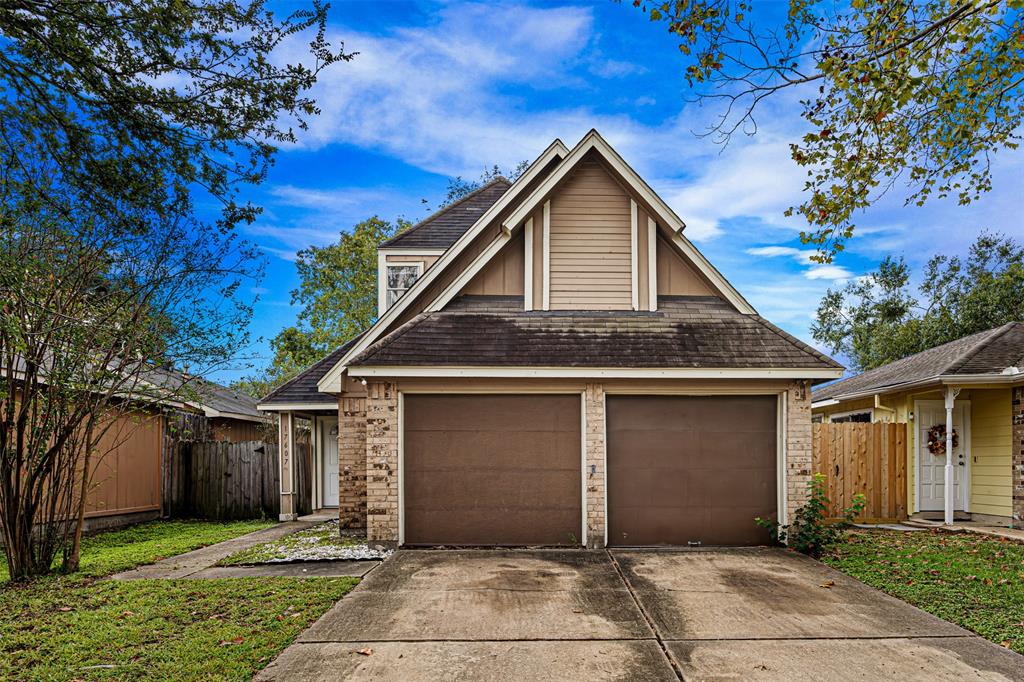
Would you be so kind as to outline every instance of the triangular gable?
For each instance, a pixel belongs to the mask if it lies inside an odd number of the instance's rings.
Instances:
[[[507,233],[528,218],[553,192],[556,188],[590,152],[598,153],[627,186],[657,217],[659,226],[664,226],[671,233],[671,241],[708,280],[717,291],[739,311],[746,314],[756,314],[755,310],[742,296],[683,234],[686,225],[675,213],[619,155],[596,130],[591,130],[569,153],[555,170],[545,178],[528,198],[502,222]]]
[[[491,222],[516,201],[524,191],[552,161],[563,159],[570,151],[560,140],[556,139],[511,186],[508,191],[483,214],[470,229],[466,231],[408,291],[376,321],[374,325],[351,347],[317,383],[318,391],[328,393],[339,393],[342,389],[342,375],[349,359],[356,356],[381,337],[392,324],[399,319],[408,308],[457,258]],[[498,251],[486,249],[485,253],[492,255]],[[511,232],[504,230],[504,235],[509,236]]]

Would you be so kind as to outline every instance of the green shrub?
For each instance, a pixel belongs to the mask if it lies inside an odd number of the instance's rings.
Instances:
[[[808,485],[810,495],[809,500],[796,512],[793,524],[785,525],[771,519],[755,518],[755,524],[768,530],[773,541],[784,544],[797,551],[817,558],[840,538],[841,534],[865,508],[867,500],[863,493],[854,495],[852,505],[844,510],[843,521],[830,523],[826,521],[829,507],[829,501],[825,489],[825,475],[815,473]]]

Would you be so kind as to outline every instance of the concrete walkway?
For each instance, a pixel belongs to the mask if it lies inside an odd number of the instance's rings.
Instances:
[[[1024,543],[1024,529],[1007,527],[978,521],[957,521],[951,526],[947,526],[943,522],[923,519],[910,519],[906,524],[921,529],[938,529],[947,532],[968,532],[1016,542]]]
[[[609,551],[401,551],[388,560],[328,612],[258,676],[257,680],[384,679],[421,680],[700,679],[788,680],[793,679],[1024,680],[1024,658],[804,557],[776,549],[675,551],[637,550]]]
[[[284,523],[166,559],[153,564],[112,575],[111,580],[168,579],[206,579],[252,577],[362,577],[380,563],[376,561],[332,561],[267,564],[256,566],[219,567],[214,564],[222,559],[249,548],[317,525],[317,521],[299,521]]]

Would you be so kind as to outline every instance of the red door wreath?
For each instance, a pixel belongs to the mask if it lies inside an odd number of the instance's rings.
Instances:
[[[927,445],[930,452],[934,455],[944,455],[946,452],[946,426],[944,423],[932,426],[928,431],[928,438]],[[959,445],[958,433],[955,428],[952,433],[953,448]]]

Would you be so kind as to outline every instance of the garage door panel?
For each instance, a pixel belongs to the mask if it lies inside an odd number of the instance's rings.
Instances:
[[[563,510],[556,515],[550,510],[517,510],[516,515],[517,524],[505,524],[500,529],[500,541],[495,541],[493,516],[491,511],[439,510],[426,510],[407,522],[406,534],[416,537],[429,537],[439,528],[444,528],[449,540],[429,542],[433,545],[477,546],[520,546],[536,544],[536,528],[543,527],[551,529],[552,539],[544,543],[554,545],[576,545],[580,543],[580,523],[578,514]]]
[[[537,467],[547,470],[562,468],[575,471],[579,475],[580,444],[578,435],[571,434],[522,432],[512,437],[508,434],[499,434],[474,431],[450,432],[414,432],[406,431],[403,445],[406,453],[418,453],[412,457],[406,457],[406,471],[454,470],[484,468],[494,470],[507,470]],[[573,448],[576,457],[570,462],[564,458],[552,457],[551,452],[567,452]],[[506,457],[496,457],[496,453],[506,452],[510,455]]]
[[[403,449],[404,543],[412,545],[579,545],[582,541],[581,405],[579,395],[406,395],[403,399]]]
[[[513,433],[518,433],[525,427],[532,431],[551,432],[563,432],[579,422],[579,397],[575,395],[512,395],[434,394],[426,395],[408,394],[403,398],[406,403],[413,403],[415,409],[407,410],[404,419],[405,430],[416,430],[441,432],[474,430]]]
[[[608,396],[607,401],[608,448],[608,519],[610,544],[625,545],[686,544],[693,541],[708,545],[739,545],[762,544],[768,541],[767,532],[755,526],[753,518],[774,515],[777,506],[776,487],[777,448],[776,427],[777,399],[773,396]]]

